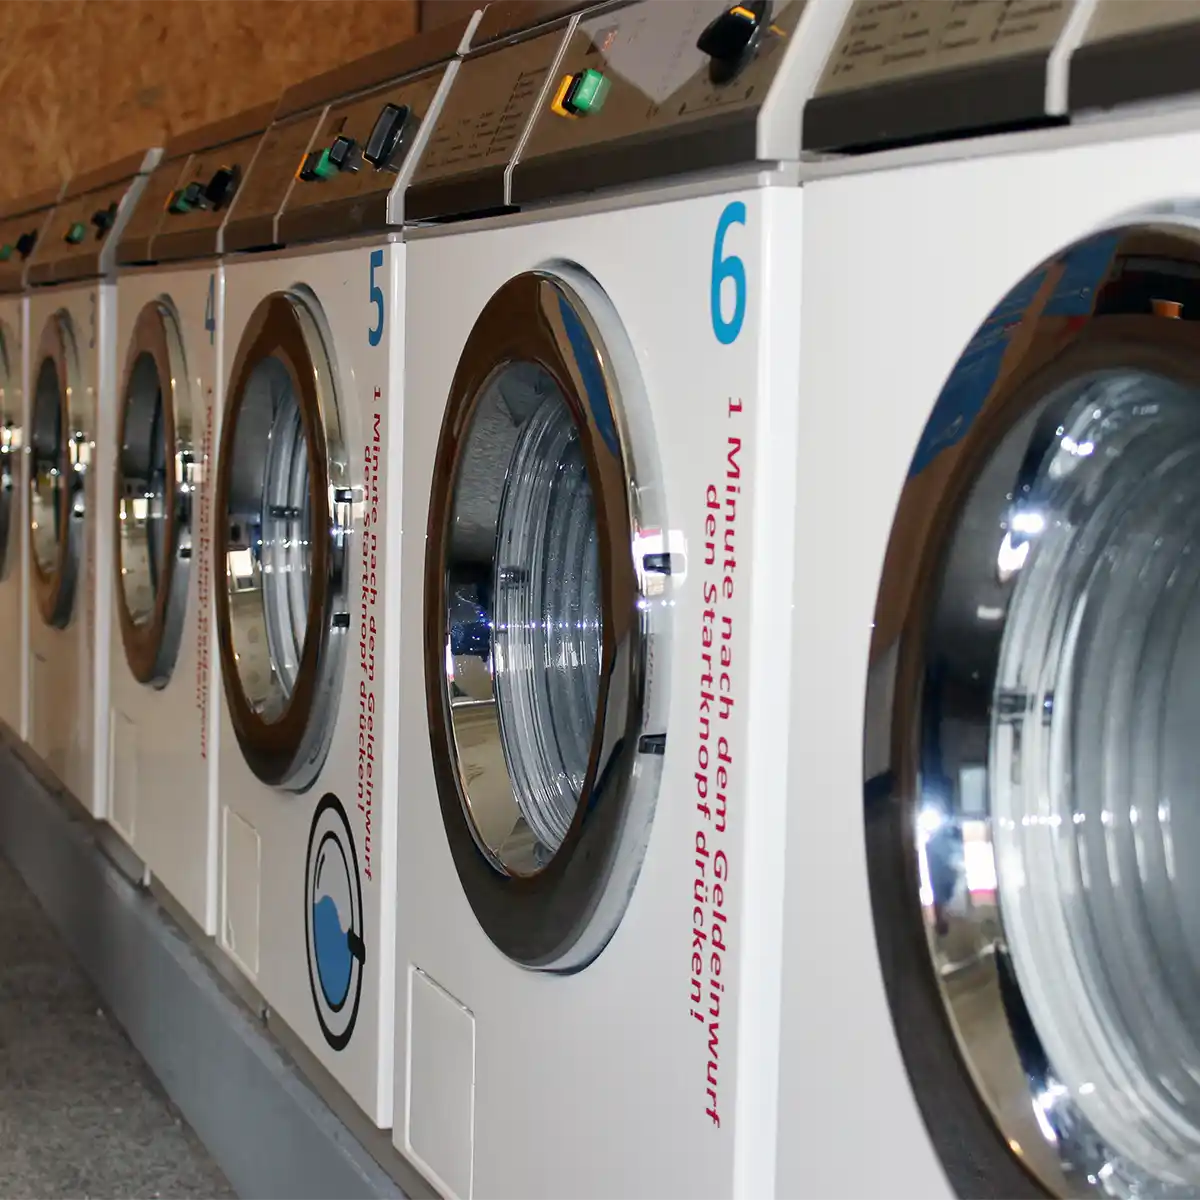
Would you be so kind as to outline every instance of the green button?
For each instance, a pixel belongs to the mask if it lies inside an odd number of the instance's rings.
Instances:
[[[6,244],[0,247],[0,262],[4,262],[9,260],[13,254],[14,248],[11,244]]]
[[[185,213],[189,211],[191,206],[184,194],[182,189],[175,194],[170,203],[169,210],[173,213]]]
[[[71,244],[77,244],[83,240],[86,232],[86,228],[84,224],[80,222],[72,224],[66,235],[65,240]]]
[[[325,148],[321,152],[317,161],[312,168],[312,174],[319,179],[326,179],[337,173],[338,168],[330,160],[330,148]]]
[[[610,87],[610,82],[600,71],[593,69],[588,69],[581,73],[579,80],[570,97],[569,101],[572,108],[579,113],[596,113],[602,108]]]

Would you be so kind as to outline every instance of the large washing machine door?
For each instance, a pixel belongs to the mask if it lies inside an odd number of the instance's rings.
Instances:
[[[23,435],[20,405],[21,373],[20,350],[13,328],[0,320],[0,580],[8,578],[11,574],[18,543],[18,532],[14,527],[14,502],[20,482]]]
[[[1095,236],[1073,247],[1023,281],[989,318],[947,384],[918,450],[894,523],[876,615],[865,729],[868,856],[880,958],[902,1050],[932,1137],[960,1196],[1200,1196],[1200,230],[1181,224],[1149,223]]]
[[[46,624],[64,629],[72,618],[83,545],[85,509],[85,476],[90,464],[91,438],[76,410],[80,397],[80,372],[76,344],[68,315],[61,311],[48,320],[37,349],[30,423],[30,520],[32,576],[38,609]]]
[[[669,673],[666,586],[671,560],[646,533],[667,528],[653,430],[631,347],[607,298],[591,278],[567,267],[515,277],[483,309],[464,348],[449,396],[433,479],[427,546],[426,674],[433,755],[445,827],[463,888],[482,927],[499,949],[522,966],[563,971],[587,966],[613,935],[635,884],[651,827],[666,733],[665,691]]]
[[[117,610],[127,661],[134,678],[148,685],[162,688],[168,682],[179,652],[185,614],[192,553],[193,494],[197,485],[193,467],[193,419],[184,352],[177,315],[168,301],[162,298],[144,306],[135,324],[126,362],[118,423],[115,506],[118,577]]]
[[[264,783],[301,792],[314,783],[330,746],[341,685],[349,618],[347,569],[352,508],[350,461],[343,439],[334,365],[319,309],[311,294],[297,290],[270,295],[258,305],[246,327],[230,377],[217,470],[215,541],[217,572],[217,629],[225,691],[233,727],[248,765]]]

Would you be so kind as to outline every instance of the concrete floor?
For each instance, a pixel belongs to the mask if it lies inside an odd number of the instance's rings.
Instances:
[[[235,1195],[213,1160],[182,1120],[123,1031],[101,1008],[99,999],[36,902],[7,862],[0,858],[0,1196],[7,1198],[73,1198],[230,1197]]]

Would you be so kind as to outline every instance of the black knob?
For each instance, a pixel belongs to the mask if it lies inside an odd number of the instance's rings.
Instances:
[[[362,151],[362,157],[377,169],[395,166],[398,153],[409,139],[417,124],[410,106],[387,103],[382,109]]]
[[[347,171],[354,173],[358,171],[362,160],[362,152],[355,139],[339,134],[334,140],[329,149],[328,160],[338,171]]]
[[[240,179],[240,172],[236,166],[218,168],[204,188],[204,196],[208,203],[215,212],[230,202],[236,192]]]
[[[107,207],[93,213],[90,219],[96,230],[97,237],[100,238],[112,228],[118,212],[118,204],[115,200]]]
[[[762,28],[766,24],[768,4],[767,0],[748,0],[748,2],[734,5],[716,17],[704,30],[697,41],[697,48],[710,58],[710,77],[714,83],[721,84],[731,81],[753,56],[757,47]]]
[[[24,258],[28,258],[35,246],[37,241],[37,232],[35,230],[22,233],[18,238],[16,244],[16,248],[19,254]]]

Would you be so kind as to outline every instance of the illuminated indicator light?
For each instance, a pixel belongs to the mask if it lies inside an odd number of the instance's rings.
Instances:
[[[8,261],[12,255],[14,247],[10,244],[0,246],[0,262]]]
[[[83,222],[75,222],[70,227],[65,236],[65,240],[71,244],[77,244],[83,240],[86,230]]]
[[[602,108],[611,85],[609,80],[600,72],[594,69],[587,69],[578,76],[567,100],[567,104],[578,113],[596,113]]]
[[[1181,302],[1167,300],[1155,299],[1150,302],[1154,316],[1170,319],[1181,319],[1183,307]]]
[[[551,110],[559,116],[572,118],[576,115],[563,106],[565,99],[574,82],[574,76],[568,75],[562,79],[551,104]]]

